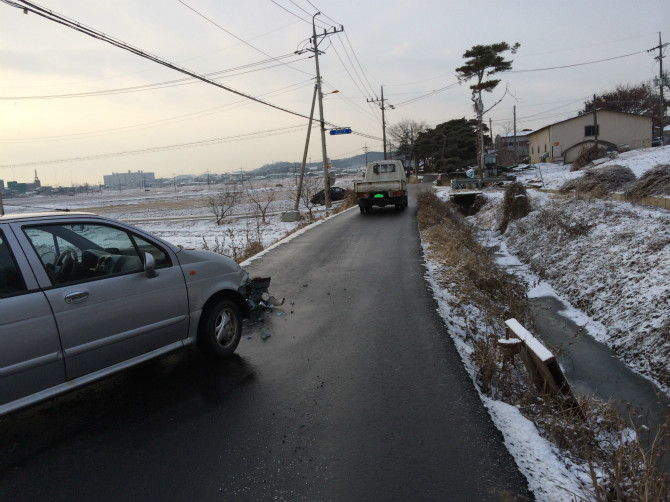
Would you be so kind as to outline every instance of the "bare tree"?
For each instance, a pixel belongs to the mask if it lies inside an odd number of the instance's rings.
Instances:
[[[217,225],[220,225],[227,217],[231,215],[235,206],[239,200],[239,192],[232,190],[222,190],[215,196],[210,198],[209,201],[210,208],[215,217]]]
[[[253,187],[251,183],[245,181],[244,186],[245,193],[248,199],[254,208],[255,212],[261,216],[262,223],[266,225],[266,216],[269,209],[273,203],[277,198],[279,192],[277,191],[275,187],[269,187],[267,184],[257,188]]]
[[[310,221],[314,220],[312,210],[316,204],[312,203],[312,196],[318,192],[323,185],[321,178],[311,177],[306,177],[303,182],[302,189],[300,195],[300,199],[304,207],[306,207],[309,213],[309,217]]]
[[[397,146],[397,152],[409,158],[415,155],[415,143],[419,133],[427,129],[426,121],[419,122],[414,120],[403,118],[401,121],[390,126],[387,131],[389,135]]]

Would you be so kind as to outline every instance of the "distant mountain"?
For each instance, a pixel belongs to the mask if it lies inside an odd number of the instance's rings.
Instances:
[[[332,160],[333,168],[341,169],[365,167],[367,157],[367,162],[383,160],[383,152],[369,152],[366,154],[362,154],[352,157]],[[264,165],[250,172],[256,175],[262,175],[284,173],[291,173],[300,168],[301,162],[288,162],[282,161]],[[322,161],[306,163],[307,167],[318,168],[322,166]]]

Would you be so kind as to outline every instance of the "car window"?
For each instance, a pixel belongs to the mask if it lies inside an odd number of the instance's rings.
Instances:
[[[154,258],[156,262],[155,268],[162,268],[171,266],[172,264],[168,254],[162,249],[138,236],[134,235],[134,239],[138,247],[142,254],[146,252],[150,253]]]
[[[102,278],[112,275],[119,275],[144,271],[144,251],[149,252],[156,258],[157,266],[170,266],[171,262],[164,250],[122,229],[107,225],[85,223],[81,224],[60,224],[36,226],[25,228],[25,233],[38,255],[53,285],[65,284]]]
[[[5,239],[0,231],[0,297],[10,296],[22,292],[26,290],[25,283],[15,262]]]

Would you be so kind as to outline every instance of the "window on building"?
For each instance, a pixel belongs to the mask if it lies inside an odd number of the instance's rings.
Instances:
[[[585,136],[588,137],[592,137],[596,135],[597,133],[599,136],[599,125],[595,126],[591,125],[587,125],[586,127],[585,125]]]

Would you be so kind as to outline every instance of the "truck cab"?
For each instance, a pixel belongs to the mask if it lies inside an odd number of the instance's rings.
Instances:
[[[367,163],[364,180],[354,182],[354,191],[356,195],[361,213],[369,212],[372,206],[384,207],[388,205],[394,205],[396,209],[404,209],[408,204],[406,174],[401,160],[384,160]]]

